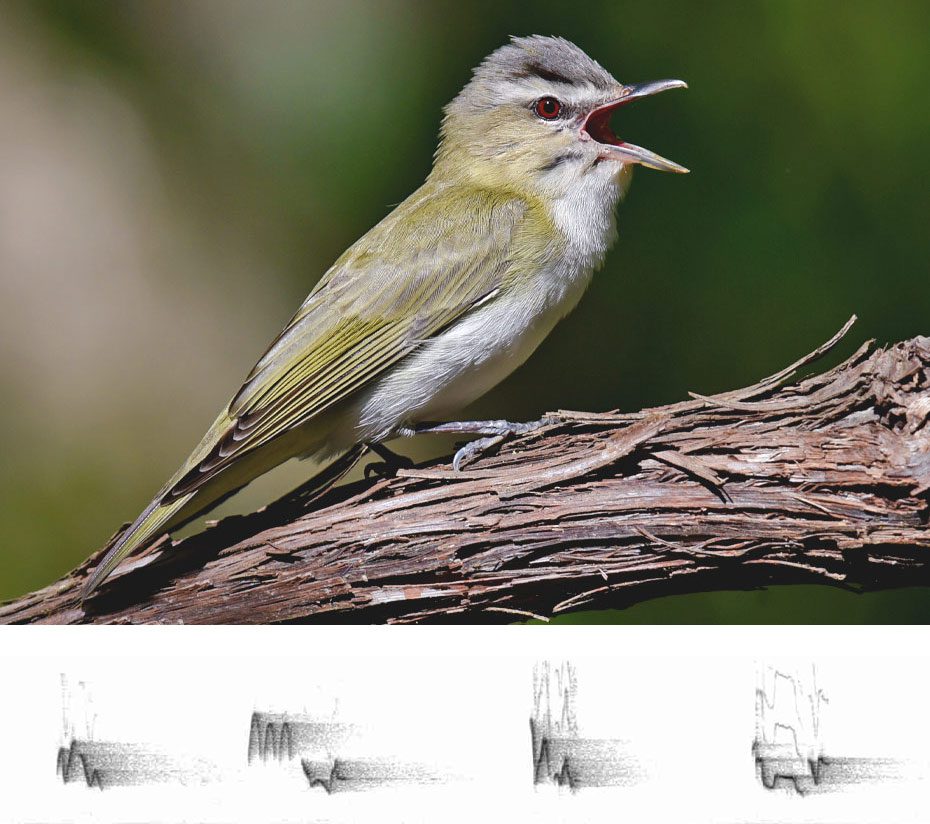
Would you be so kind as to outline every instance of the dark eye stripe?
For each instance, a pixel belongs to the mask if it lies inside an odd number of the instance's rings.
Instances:
[[[541,79],[548,82],[570,84],[574,83],[571,78],[557,71],[544,66],[538,63],[525,63],[519,71],[514,73],[514,79],[524,79],[532,77]]]
[[[558,155],[538,169],[539,172],[548,172],[553,170],[565,163],[572,161],[576,162],[582,159],[582,156],[575,152],[568,152]]]

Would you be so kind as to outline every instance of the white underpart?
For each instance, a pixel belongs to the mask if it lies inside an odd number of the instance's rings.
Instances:
[[[565,264],[570,269],[587,270],[588,275],[602,265],[606,253],[616,240],[617,235],[615,210],[629,183],[631,169],[620,165],[617,161],[604,161],[592,167],[588,167],[589,160],[567,162],[549,174],[543,181],[555,195],[552,199],[552,215],[556,225],[568,240]]]
[[[572,184],[553,200],[552,218],[565,239],[558,254],[540,272],[530,288],[504,290],[472,310],[469,315],[423,345],[361,395],[330,438],[324,450],[332,452],[358,442],[378,442],[396,434],[400,428],[419,422],[441,419],[464,408],[496,385],[527,359],[562,317],[574,308],[616,237],[615,208],[629,175],[618,171],[618,163],[608,161],[591,169],[579,179],[576,167]]]

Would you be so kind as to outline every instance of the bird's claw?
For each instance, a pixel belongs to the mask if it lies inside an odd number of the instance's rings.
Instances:
[[[453,471],[460,472],[463,464],[484,453],[503,442],[508,435],[502,434],[492,436],[483,437],[469,442],[457,450],[453,458],[452,465]]]
[[[456,421],[440,423],[420,423],[413,427],[408,427],[404,434],[470,434],[482,436],[459,448],[452,461],[452,469],[459,472],[465,463],[516,435],[522,435],[540,428],[559,422],[560,418],[544,417],[535,421],[516,423],[504,420],[478,421]]]
[[[464,464],[492,449],[512,437],[522,435],[556,422],[556,418],[544,417],[538,420],[518,423],[506,421],[497,421],[485,422],[477,431],[485,436],[471,441],[460,448],[453,457],[452,466],[454,471],[460,471]]]

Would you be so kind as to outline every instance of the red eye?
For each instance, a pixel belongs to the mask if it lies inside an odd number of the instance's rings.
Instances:
[[[555,119],[560,113],[562,107],[560,102],[556,99],[549,96],[538,99],[534,107],[535,113],[541,118],[549,120]]]

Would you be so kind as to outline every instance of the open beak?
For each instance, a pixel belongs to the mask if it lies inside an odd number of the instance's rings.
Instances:
[[[662,80],[653,82],[624,86],[619,97],[595,109],[587,116],[581,130],[583,136],[594,140],[603,146],[602,157],[606,159],[614,159],[626,163],[636,163],[656,170],[680,173],[688,173],[688,169],[670,160],[664,158],[644,148],[623,141],[611,130],[610,117],[615,110],[637,99],[653,95],[674,88],[687,88],[687,84],[680,80]]]

